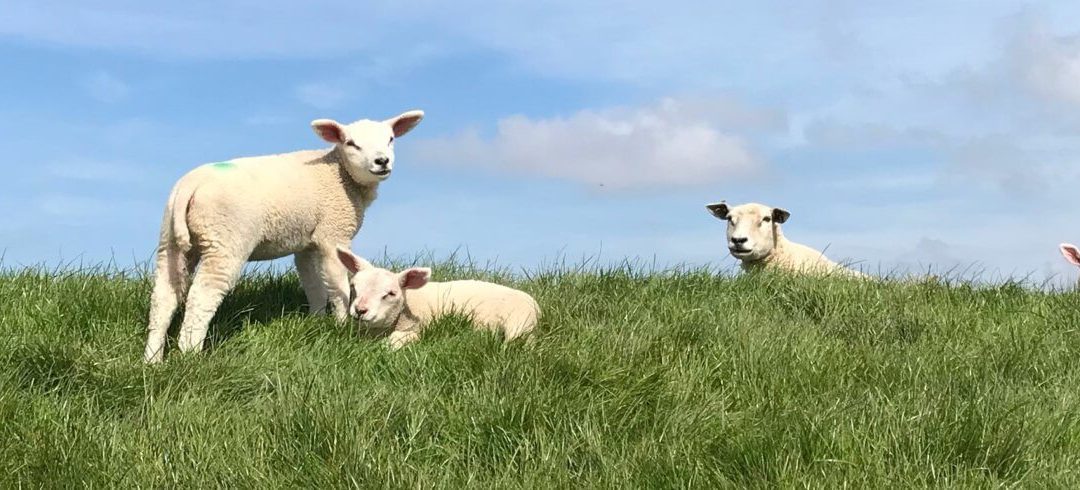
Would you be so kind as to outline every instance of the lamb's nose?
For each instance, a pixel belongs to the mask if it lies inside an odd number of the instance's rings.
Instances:
[[[745,237],[741,238],[732,237],[731,240],[732,244],[736,245],[740,245],[746,243],[749,239]]]
[[[363,316],[368,312],[368,309],[364,308],[357,308],[356,311],[358,315],[362,317]]]
[[[388,165],[389,161],[389,157],[382,156],[382,157],[375,158],[374,163],[379,166],[384,166]]]

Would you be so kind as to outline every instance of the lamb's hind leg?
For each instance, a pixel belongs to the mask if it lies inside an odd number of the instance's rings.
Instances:
[[[318,250],[321,276],[335,317],[340,323],[348,320],[347,305],[350,293],[348,272],[338,259],[335,248],[326,247]]]
[[[321,314],[325,312],[329,297],[326,286],[319,272],[320,256],[316,250],[307,250],[296,253],[294,259],[297,270],[308,304],[310,314]]]
[[[178,345],[182,352],[200,352],[208,330],[209,324],[225,296],[233,287],[243,268],[245,255],[238,255],[223,253],[207,252],[202,258],[202,262],[194,277],[190,291],[187,296],[184,319],[181,327]]]
[[[168,328],[179,303],[183,299],[190,276],[189,262],[178,249],[170,243],[162,243],[159,247],[156,259],[155,278],[151,298],[146,346],[144,352],[144,361],[148,363],[157,363],[162,362]]]

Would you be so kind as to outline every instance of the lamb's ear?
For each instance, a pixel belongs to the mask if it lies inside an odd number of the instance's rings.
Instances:
[[[326,141],[333,144],[344,144],[348,139],[344,126],[336,121],[329,119],[317,119],[311,122],[311,125],[316,134]]]
[[[729,213],[729,206],[724,201],[720,201],[722,202],[707,204],[706,206],[707,210],[717,218],[723,220],[727,220]]]
[[[1067,243],[1063,243],[1059,245],[1060,251],[1065,259],[1069,262],[1080,267],[1080,250],[1075,245]]]
[[[355,274],[359,271],[371,267],[370,263],[364,259],[356,255],[346,248],[338,247],[337,250],[337,255],[340,261],[351,274]]]
[[[411,130],[421,121],[424,116],[424,112],[420,110],[413,110],[401,114],[384,122],[392,127],[393,131],[394,137],[400,137]]]
[[[430,268],[410,268],[399,273],[399,278],[400,284],[403,289],[417,289],[427,284],[430,278],[431,270]]]
[[[772,218],[775,223],[780,224],[786,222],[790,216],[789,212],[781,208],[773,208],[772,213]]]

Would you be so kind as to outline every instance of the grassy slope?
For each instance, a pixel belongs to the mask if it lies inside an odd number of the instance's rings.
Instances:
[[[1032,486],[1080,486],[1080,332],[1080,298],[1073,294],[1032,293],[1011,285],[979,290],[963,286],[878,284],[765,276],[727,278],[700,271],[659,274],[610,271],[542,274],[518,285],[535,295],[546,312],[536,344],[503,346],[494,336],[472,331],[461,318],[440,320],[420,343],[395,354],[324,319],[301,314],[302,295],[295,276],[248,276],[226,302],[212,328],[216,348],[200,357],[170,356],[164,366],[145,368],[140,360],[149,281],[91,273],[8,272],[0,277],[0,482],[1,487],[82,484],[101,486],[236,486],[282,487],[323,485],[480,487],[653,486],[872,486],[1021,483]],[[436,278],[462,275],[442,267]]]

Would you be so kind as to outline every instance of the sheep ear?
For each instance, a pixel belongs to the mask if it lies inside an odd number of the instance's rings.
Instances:
[[[729,213],[729,206],[723,201],[706,205],[707,210],[717,218],[723,220],[727,220]]]
[[[311,122],[311,126],[317,135],[327,142],[334,144],[343,144],[348,139],[344,126],[334,120],[328,119],[318,119]]]
[[[1074,244],[1063,243],[1059,245],[1060,251],[1065,259],[1069,262],[1075,265],[1080,266],[1080,250]]]
[[[394,137],[399,137],[405,134],[414,128],[421,121],[424,116],[424,112],[420,110],[413,110],[401,114],[384,122],[392,127],[393,131]]]
[[[410,268],[400,273],[399,278],[400,284],[403,289],[417,289],[427,284],[430,278],[431,270],[430,268]]]
[[[355,274],[359,271],[371,267],[370,263],[364,259],[354,254],[349,250],[342,247],[337,247],[337,255],[339,260],[346,268],[350,273]]]
[[[773,208],[772,213],[772,218],[775,223],[780,224],[786,222],[790,216],[789,212],[781,208]]]

